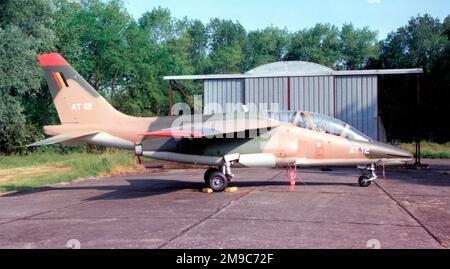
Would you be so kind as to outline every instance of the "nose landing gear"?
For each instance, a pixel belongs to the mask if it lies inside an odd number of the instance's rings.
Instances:
[[[373,181],[374,181],[379,178],[378,177],[376,174],[376,168],[374,164],[372,164],[363,169],[367,170],[367,172],[362,169],[361,170],[362,174],[359,178],[358,182],[361,187],[369,187]]]
[[[372,182],[370,181],[370,177],[366,175],[362,175],[361,177],[360,175],[358,182],[361,187],[368,187],[370,186]]]

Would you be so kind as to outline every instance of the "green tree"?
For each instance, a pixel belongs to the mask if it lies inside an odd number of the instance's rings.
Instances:
[[[208,48],[208,39],[206,26],[202,22],[198,20],[193,21],[189,22],[186,33],[189,37],[190,41],[188,49],[190,56],[191,61],[193,66],[195,70],[194,73],[199,74],[203,73],[205,68],[205,62],[207,58]]]
[[[450,15],[446,17],[444,21],[443,26],[444,33],[447,37],[448,40],[450,40]]]
[[[180,20],[173,18],[169,10],[161,8],[157,8],[149,12],[145,13],[141,19],[139,19],[139,24],[141,28],[147,35],[152,43],[156,45],[156,50],[152,53],[158,57],[153,57],[152,61],[146,63],[153,66],[155,71],[154,76],[157,79],[153,85],[149,85],[153,93],[152,99],[156,100],[153,106],[158,114],[169,112],[168,102],[168,94],[169,85],[167,81],[163,81],[162,78],[167,75],[188,74],[194,73],[196,69],[192,63],[201,63],[201,55],[200,44],[194,43],[200,39],[190,34],[188,30],[192,29],[191,22],[185,18]],[[190,94],[194,94],[195,89],[189,85],[183,89]],[[177,95],[177,101],[181,101]]]
[[[74,60],[74,66],[79,70],[82,75],[86,77],[93,87],[105,94],[109,97],[114,95],[118,87],[127,82],[121,79],[123,75],[129,72],[131,67],[127,52],[128,48],[125,36],[128,28],[134,21],[126,11],[121,1],[112,1],[105,3],[99,0],[85,0],[77,4],[71,4],[63,6],[64,8],[59,11],[56,17],[61,13],[69,17],[57,24],[56,33],[60,39],[59,48],[63,51],[70,49],[76,49],[66,57],[70,61]],[[68,42],[68,49],[64,48],[67,43],[63,43],[72,37],[73,41]],[[77,59],[70,59],[74,55],[78,55]],[[65,8],[69,8],[68,12]]]
[[[417,96],[416,77],[395,78],[391,77],[383,77],[381,81],[382,85],[380,95],[383,100],[381,108],[381,113],[391,137],[396,139],[413,140],[419,127],[423,139],[431,139],[440,142],[447,142],[450,135],[450,131],[447,124],[447,117],[450,113],[450,109],[448,105],[450,83],[449,70],[450,64],[449,21],[448,16],[442,24],[438,18],[434,18],[429,15],[413,17],[406,25],[389,34],[387,39],[381,42],[381,54],[375,68],[423,68],[425,72],[421,77],[421,107],[417,107]]]
[[[382,42],[381,56],[382,68],[400,68],[423,67],[426,71],[430,70],[435,60],[441,57],[446,45],[448,42],[448,37],[443,25],[438,18],[433,18],[428,14],[413,18],[409,21],[408,25],[400,28],[396,31],[389,34],[386,40]]]
[[[368,27],[360,29],[355,29],[352,24],[345,24],[342,28],[340,34],[340,49],[342,56],[342,61],[338,65],[339,68],[348,69],[350,70],[355,69],[363,69],[368,65],[370,61],[378,58],[379,52],[379,48],[377,40],[377,33],[369,30]]]
[[[222,74],[231,73],[239,73],[243,71],[242,65],[244,60],[243,48],[236,42],[225,46],[217,50],[209,59],[210,66],[209,69],[211,73],[218,73]]]
[[[38,53],[53,47],[54,35],[50,28],[53,22],[51,16],[54,9],[52,4],[48,1],[44,0],[32,1],[34,0],[22,0],[18,1],[8,0],[0,4],[0,59],[1,63],[0,68],[0,89],[4,92],[8,92],[15,96],[20,95],[32,89],[40,87],[40,70],[37,61],[37,57]]]
[[[160,57],[160,52],[154,43],[150,42],[148,35],[141,29],[137,23],[133,23],[126,29],[126,43],[128,44],[127,53],[127,57],[130,64],[130,68],[128,72],[123,74],[120,79],[125,82],[118,88],[112,101],[115,106],[122,111],[128,114],[143,116],[149,116],[160,113],[161,107],[165,102],[164,96],[160,89],[159,83],[161,79],[158,75],[157,68],[152,64],[158,61],[158,57]]]
[[[333,68],[337,66],[341,59],[339,32],[338,28],[329,24],[317,24],[316,26],[310,29],[299,31],[292,36],[289,47],[287,56],[287,60],[299,60],[317,63]]]
[[[25,141],[26,135],[25,129],[26,123],[25,118],[22,112],[23,109],[18,99],[4,93],[0,93],[0,152],[8,154],[15,153],[19,153],[23,151],[25,147],[27,141]]]
[[[142,28],[146,29],[151,39],[158,44],[162,44],[173,38],[176,33],[175,27],[176,25],[176,19],[173,18],[169,9],[160,7],[158,7],[149,12],[144,13],[139,20],[139,24]]]
[[[209,54],[207,71],[210,73],[237,73],[245,71],[244,60],[244,50],[247,38],[245,28],[238,22],[227,20],[215,19],[211,20],[207,26]]]
[[[56,17],[62,18],[56,22],[55,31],[58,37],[58,49],[87,80],[119,109],[129,114],[147,116],[161,111],[158,104],[165,103],[160,100],[161,94],[159,90],[157,68],[154,64],[160,55],[157,44],[153,42],[147,32],[129,15],[121,1],[104,2],[99,0],[85,0],[78,3],[64,0],[60,0],[57,5],[58,9]]]
[[[41,90],[42,75],[36,59],[38,55],[53,48],[54,42],[54,35],[51,29],[53,24],[52,15],[55,9],[50,0],[20,0],[16,1],[8,0],[0,3],[0,152],[11,153],[23,151],[26,144],[33,141],[26,141],[26,124],[23,103],[28,105],[34,92]],[[34,115],[37,111],[31,110],[26,112]]]
[[[285,28],[284,30],[274,27],[267,27],[266,29],[249,32],[247,38],[247,42],[245,50],[245,71],[261,65],[282,60],[285,58],[287,51],[287,47],[289,40],[289,33]]]

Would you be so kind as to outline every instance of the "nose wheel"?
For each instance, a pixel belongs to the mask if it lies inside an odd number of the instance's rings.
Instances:
[[[362,175],[359,177],[358,182],[361,187],[369,187],[373,181],[375,181],[378,177],[376,174],[376,168],[374,164],[370,164],[372,165],[367,166],[366,171],[360,170],[362,171]]]
[[[370,177],[366,175],[363,175],[359,177],[359,181],[358,181],[360,186],[363,187],[369,187],[371,185],[372,181],[370,181]]]

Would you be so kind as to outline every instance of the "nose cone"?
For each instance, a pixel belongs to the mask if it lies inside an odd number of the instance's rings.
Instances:
[[[390,159],[406,159],[411,160],[415,157],[409,152],[393,146],[391,145],[376,142],[372,144],[370,152],[371,158]]]

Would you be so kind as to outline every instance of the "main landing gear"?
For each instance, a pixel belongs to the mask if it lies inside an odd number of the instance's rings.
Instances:
[[[361,187],[369,187],[373,181],[375,181],[378,177],[376,174],[376,168],[374,164],[372,164],[364,168],[360,168],[362,173],[362,174],[359,178],[358,182]]]
[[[225,159],[223,166],[220,166],[218,169],[214,168],[210,168],[205,172],[204,177],[205,182],[208,186],[210,188],[215,192],[222,192],[226,190],[231,182],[235,179],[234,173],[233,175],[231,171],[231,166],[233,162]]]

